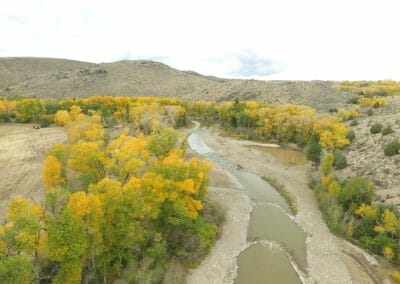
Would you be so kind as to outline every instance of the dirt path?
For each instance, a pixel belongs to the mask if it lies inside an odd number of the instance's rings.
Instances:
[[[54,144],[62,142],[66,140],[66,134],[64,129],[60,127],[52,127],[39,129],[33,129],[31,124],[19,124],[14,123],[10,124],[0,124],[0,219],[5,218],[6,208],[9,200],[15,196],[20,195],[30,197],[36,201],[40,201],[43,193],[42,178],[42,166],[45,152]]]
[[[308,188],[307,177],[308,166],[290,166],[284,165],[272,156],[246,147],[250,143],[247,141],[242,141],[221,137],[209,130],[203,129],[200,132],[202,138],[209,147],[224,157],[242,166],[248,170],[260,176],[266,175],[274,177],[286,187],[297,199],[299,207],[299,212],[296,217],[296,221],[308,235],[307,243],[309,272],[308,283],[392,283],[387,277],[380,278],[377,282],[377,277],[371,277],[371,273],[378,270],[377,264],[376,260],[359,249],[355,249],[346,241],[340,240],[331,234],[323,220],[322,216],[319,210],[312,191]]]

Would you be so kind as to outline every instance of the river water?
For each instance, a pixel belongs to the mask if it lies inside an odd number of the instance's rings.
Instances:
[[[188,141],[190,148],[196,152],[206,157],[213,163],[232,173],[244,188],[244,193],[248,195],[254,204],[250,219],[247,237],[249,245],[245,250],[240,253],[237,260],[238,266],[237,276],[234,284],[283,283],[281,284],[301,283],[301,279],[300,275],[304,275],[307,266],[306,259],[306,235],[294,221],[290,214],[289,207],[285,199],[269,184],[260,177],[243,169],[241,169],[231,161],[219,155],[203,142],[199,133],[201,129],[196,131],[189,136]]]

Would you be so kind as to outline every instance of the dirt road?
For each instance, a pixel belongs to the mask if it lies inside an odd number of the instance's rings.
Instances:
[[[36,201],[40,201],[43,195],[42,168],[45,153],[53,144],[62,142],[66,140],[66,134],[64,129],[60,127],[53,127],[38,129],[33,129],[32,124],[21,124],[11,123],[9,124],[0,124],[0,219],[5,218],[6,208],[9,201],[13,196],[21,195],[29,197]]]

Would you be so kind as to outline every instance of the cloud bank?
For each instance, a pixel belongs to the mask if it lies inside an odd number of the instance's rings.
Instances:
[[[230,71],[230,75],[241,77],[264,77],[269,76],[274,74],[278,74],[284,70],[283,64],[276,62],[271,59],[265,58],[261,56],[250,50],[247,50],[242,52],[235,55],[234,60],[236,60],[238,65],[237,69]]]

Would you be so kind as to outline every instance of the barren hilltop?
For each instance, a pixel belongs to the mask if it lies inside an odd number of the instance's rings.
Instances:
[[[322,110],[343,105],[348,98],[345,92],[332,89],[333,81],[272,81],[225,79],[209,76],[204,76],[192,71],[180,71],[158,62],[145,60],[123,61],[97,64],[63,59],[37,58],[0,58],[0,96],[21,95],[51,98],[76,97],[86,97],[94,95],[150,96],[157,97],[176,97],[192,100],[213,100],[220,101],[237,99],[244,100],[257,100],[271,102],[306,104]]]

